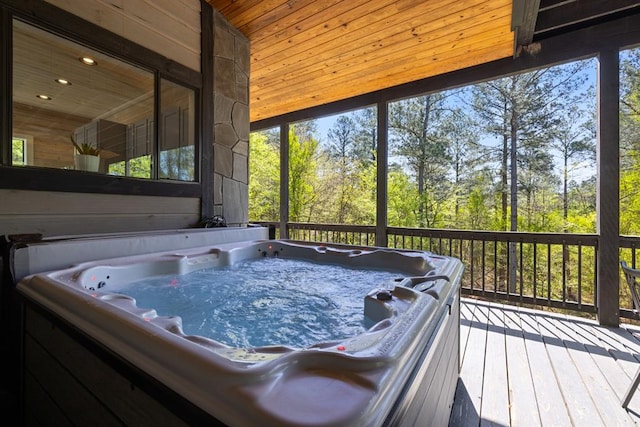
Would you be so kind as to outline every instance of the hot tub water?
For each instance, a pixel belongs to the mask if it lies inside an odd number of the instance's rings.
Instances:
[[[155,277],[104,290],[134,297],[137,307],[154,308],[160,316],[181,316],[183,333],[190,335],[200,335],[233,347],[256,347],[280,345],[302,348],[321,342],[338,340],[365,332],[364,309],[364,296],[373,289],[387,283],[390,290],[394,287],[394,280],[400,276],[398,272],[351,268],[337,265],[325,265],[306,261],[271,257],[245,260],[229,266],[199,270],[184,275]]]

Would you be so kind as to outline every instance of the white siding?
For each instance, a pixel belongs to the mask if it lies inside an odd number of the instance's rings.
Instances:
[[[46,236],[54,236],[75,234],[141,231],[188,228],[194,226],[200,219],[200,200],[196,198],[183,198],[97,194],[41,191],[11,190],[0,189],[0,234],[40,233]]]

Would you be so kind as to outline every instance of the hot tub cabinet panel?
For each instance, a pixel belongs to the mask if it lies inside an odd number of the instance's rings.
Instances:
[[[82,263],[70,268],[27,276],[17,286],[24,300],[23,373],[25,420],[44,412],[47,419],[66,419],[79,426],[98,419],[107,424],[148,425],[212,424],[278,426],[356,426],[399,425],[447,426],[459,370],[459,282],[462,271],[460,260],[422,252],[283,241],[242,241]],[[162,274],[182,274],[205,268],[232,264],[242,259],[274,256],[350,266],[392,269],[403,273],[396,283],[372,290],[365,298],[365,317],[372,326],[366,332],[334,342],[322,342],[300,349],[278,346],[245,349],[229,347],[207,338],[183,334],[179,318],[158,316],[154,310],[138,308],[132,298],[117,294],[118,285],[141,277]]]
[[[413,377],[405,387],[405,391],[386,420],[384,425],[403,426],[444,426],[448,425],[459,374],[460,304],[460,298],[457,294],[451,302],[451,308],[449,312],[443,313],[432,340],[425,349],[422,357],[415,369]]]
[[[24,359],[23,387],[24,399],[23,411],[24,425],[119,425],[148,425],[165,426],[216,425],[216,420],[142,372],[126,363],[69,325],[34,304],[27,304],[24,309],[23,355]]]

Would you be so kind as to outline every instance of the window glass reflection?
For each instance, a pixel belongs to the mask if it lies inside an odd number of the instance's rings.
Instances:
[[[194,163],[195,153],[194,118],[194,95],[193,91],[163,79],[161,83],[160,135],[159,162],[159,178],[187,181],[193,181],[195,177]]]
[[[155,178],[188,181],[195,181],[195,92],[178,84],[162,80],[160,94],[155,94],[154,73],[106,55],[14,19],[13,42],[13,140],[11,165],[81,170],[112,175],[151,179]],[[160,107],[159,139],[155,135],[155,96],[160,96]]]

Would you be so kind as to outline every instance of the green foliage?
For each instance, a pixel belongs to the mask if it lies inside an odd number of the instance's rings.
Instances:
[[[621,154],[620,189],[620,234],[636,235],[640,234],[640,49],[626,51],[621,64],[621,99],[620,106],[621,112],[620,135]]]
[[[121,176],[126,176],[150,179],[151,177],[151,156],[149,155],[139,157],[128,160],[128,174],[127,171],[127,163],[124,161],[110,164],[108,172],[110,175]]]
[[[72,132],[70,139],[78,154],[85,155],[91,155],[96,156],[100,154],[100,150],[99,148],[88,143],[77,143]]]
[[[315,203],[321,194],[314,191],[318,181],[316,173],[317,169],[319,142],[315,139],[302,127],[296,133],[296,126],[291,126],[289,136],[289,219],[293,222],[300,222],[311,221],[314,215]]]
[[[417,190],[415,186],[411,181],[408,175],[398,168],[394,168],[389,172],[388,179],[388,221],[390,225],[404,227],[416,227],[418,208],[416,201],[418,198]]]
[[[25,142],[21,139],[12,139],[12,165],[25,165]]]
[[[251,133],[249,143],[249,166],[251,173],[249,179],[249,198],[251,202],[249,205],[249,219],[252,221],[273,221],[279,219],[279,207],[280,193],[279,194],[280,172],[279,147],[269,143],[267,135],[263,133]]]

